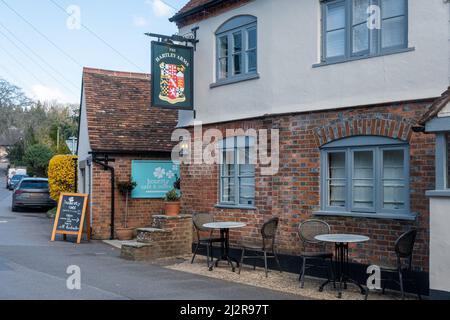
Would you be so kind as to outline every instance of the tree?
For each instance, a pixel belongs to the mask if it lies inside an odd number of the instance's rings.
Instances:
[[[23,159],[25,152],[24,142],[23,139],[21,139],[13,145],[7,148],[7,152],[9,161],[12,166],[22,166],[23,164]]]
[[[54,154],[52,150],[48,147],[44,145],[40,144],[36,144],[26,149],[23,159],[24,164],[27,166],[27,171],[30,176],[47,177],[48,167],[50,159],[52,158]]]
[[[8,158],[16,164],[21,164],[25,162],[24,156],[27,150],[35,145],[47,146],[54,154],[69,154],[70,152],[65,142],[70,136],[77,136],[78,124],[78,106],[70,104],[63,104],[56,102],[47,102],[33,101],[26,97],[26,96],[20,88],[4,80],[0,79],[0,139],[11,141],[11,145],[22,138],[22,141],[9,148],[8,153]],[[15,139],[6,139],[4,138],[12,136],[11,132],[15,134]],[[39,175],[45,175],[46,173],[39,171]],[[30,162],[31,158],[26,160]]]
[[[17,121],[23,113],[26,107],[32,106],[32,101],[25,95],[21,88],[14,85],[3,79],[0,79],[0,134],[4,134],[10,127],[15,126],[17,127],[21,124]]]

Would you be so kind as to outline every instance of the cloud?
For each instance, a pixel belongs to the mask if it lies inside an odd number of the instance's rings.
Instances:
[[[59,89],[55,88],[48,87],[41,84],[36,84],[31,87],[31,94],[33,98],[42,101],[52,101],[56,100],[62,102],[66,102],[69,100],[66,95],[63,94]]]
[[[155,15],[159,17],[169,17],[173,15],[175,10],[161,0],[147,0],[146,3],[150,5],[152,8]]]
[[[148,25],[148,23],[147,19],[141,16],[134,16],[133,19],[133,25],[136,27],[144,27]]]

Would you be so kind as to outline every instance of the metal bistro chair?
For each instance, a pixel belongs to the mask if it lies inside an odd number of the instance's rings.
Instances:
[[[262,241],[260,244],[243,244],[242,249],[242,253],[240,261],[238,274],[240,274],[242,265],[244,259],[254,259],[253,269],[256,270],[256,259],[264,259],[265,274],[266,278],[268,275],[267,258],[274,258],[279,268],[280,272],[282,272],[280,264],[276,253],[275,244],[275,239],[278,226],[279,222],[279,218],[274,217],[263,224],[261,229]],[[251,251],[255,253],[254,255],[246,256],[245,253],[247,251]],[[269,252],[272,255],[268,255]]]
[[[213,243],[221,242],[224,241],[220,238],[212,238],[213,232],[215,230],[204,228],[203,225],[207,223],[214,222],[214,216],[209,213],[193,213],[193,224],[197,234],[197,240],[196,245],[192,259],[191,264],[193,263],[200,246],[205,246],[207,251],[207,264],[209,268],[210,258],[212,263],[213,260],[213,253],[212,251],[213,247]],[[205,233],[209,231],[209,236],[205,237],[200,233]]]
[[[327,268],[328,274],[328,283],[332,281],[335,287],[335,282],[332,262],[334,253],[325,251],[325,244],[322,242],[315,239],[315,236],[325,234],[331,234],[331,229],[329,224],[324,221],[314,219],[310,219],[302,222],[299,226],[298,230],[298,234],[303,244],[303,251],[301,255],[302,265],[299,277],[300,287],[304,288],[304,280],[307,269],[314,267]],[[319,260],[323,262],[329,261],[328,262],[327,266],[320,265],[320,266],[308,264],[308,260]],[[309,251],[310,247],[315,247],[317,250]],[[324,286],[323,284],[318,291],[322,291]]]
[[[387,279],[382,279],[382,293],[385,294],[386,281],[391,281],[399,285],[402,299],[405,297],[404,290],[404,284],[406,280],[406,275],[412,271],[412,258],[414,245],[417,234],[417,229],[412,229],[402,234],[396,241],[395,244],[395,252],[397,259],[396,266],[380,266],[382,272],[388,273],[391,276]],[[421,299],[419,288],[417,282],[417,278],[413,282],[416,288],[417,292],[418,298]],[[399,278],[397,282],[394,278],[395,274],[397,274]]]

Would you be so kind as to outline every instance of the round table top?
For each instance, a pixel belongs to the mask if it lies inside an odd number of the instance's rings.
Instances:
[[[237,222],[213,222],[209,223],[203,224],[203,227],[210,229],[224,229],[239,228],[244,227],[247,225],[245,223]]]
[[[315,239],[321,241],[325,242],[342,243],[353,243],[369,241],[371,239],[368,237],[363,235],[349,234],[322,234],[324,235],[319,235],[315,236]]]

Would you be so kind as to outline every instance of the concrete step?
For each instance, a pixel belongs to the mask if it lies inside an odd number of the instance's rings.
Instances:
[[[150,227],[148,228],[140,228],[136,229],[137,233],[137,242],[142,243],[147,243],[163,241],[170,239],[172,233],[170,230],[166,230],[157,228]]]

